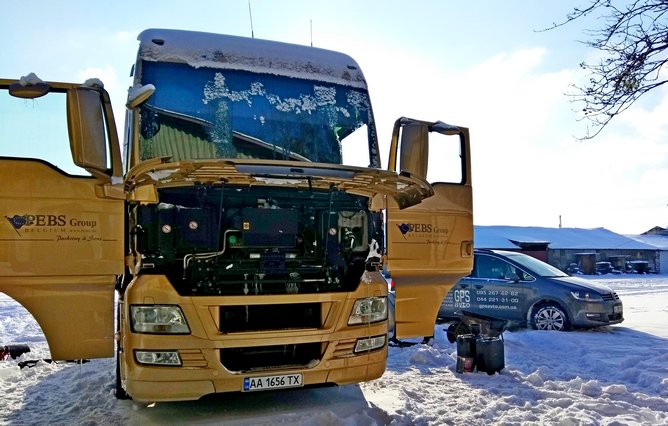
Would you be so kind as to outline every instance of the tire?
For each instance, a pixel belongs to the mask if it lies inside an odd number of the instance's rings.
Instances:
[[[563,308],[554,303],[545,303],[547,304],[540,305],[534,308],[531,317],[531,323],[533,328],[539,330],[562,331],[567,331],[570,327],[568,317]]]

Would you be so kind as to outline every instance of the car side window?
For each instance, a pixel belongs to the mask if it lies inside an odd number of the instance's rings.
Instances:
[[[507,280],[532,281],[536,279],[530,274],[525,272],[519,268],[503,260],[498,258],[480,254],[476,254],[474,258],[474,265],[471,273],[467,278],[498,279]]]
[[[474,264],[475,277],[489,279],[506,279],[513,273],[515,268],[513,266],[502,260],[494,257],[482,255],[477,255],[474,260],[475,266]]]

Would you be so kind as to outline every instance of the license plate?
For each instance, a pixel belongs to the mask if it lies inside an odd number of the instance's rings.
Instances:
[[[249,391],[256,391],[277,389],[303,386],[303,373],[296,373],[294,374],[277,375],[271,376],[249,377],[244,378],[242,391],[246,392]]]
[[[615,305],[613,308],[613,313],[616,314],[621,313],[623,308],[622,309],[622,305]]]

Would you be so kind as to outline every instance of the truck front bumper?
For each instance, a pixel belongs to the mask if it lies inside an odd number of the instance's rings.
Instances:
[[[311,368],[296,368],[274,369],[270,371],[259,371],[244,373],[233,373],[226,370],[219,362],[201,367],[177,367],[140,365],[135,360],[126,358],[125,366],[127,373],[123,387],[134,400],[147,402],[195,400],[207,394],[227,392],[243,392],[244,379],[270,375],[274,376],[299,373],[303,374],[303,385],[307,386],[332,384],[343,385],[371,380],[381,377],[385,370],[387,354],[387,342],[383,348],[366,353],[344,357],[337,357],[333,355],[335,347],[340,347],[340,343],[331,342],[332,350],[328,349],[321,362]],[[201,358],[217,358],[217,350],[201,351]],[[192,357],[194,351],[184,351],[184,358]]]

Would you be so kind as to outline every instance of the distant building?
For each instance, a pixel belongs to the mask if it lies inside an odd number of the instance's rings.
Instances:
[[[508,226],[485,226],[475,225],[474,230],[474,247],[479,248],[498,249],[522,252],[542,260],[566,272],[570,264],[576,264],[583,273],[596,274],[596,262],[610,262],[615,269],[625,273],[630,268],[637,268],[645,272],[668,273],[668,232],[665,237],[665,250],[636,238],[615,233],[604,228],[585,229],[571,228],[520,227]],[[660,252],[666,253],[665,264],[662,264]]]
[[[657,226],[640,235],[630,235],[629,237],[640,242],[654,246],[657,250],[655,257],[655,264],[657,264],[657,271],[661,273],[668,273],[668,230]]]

